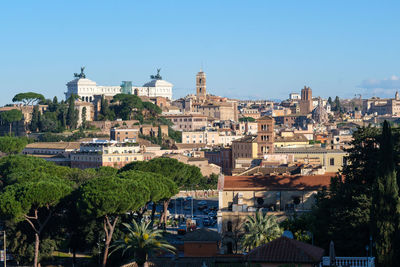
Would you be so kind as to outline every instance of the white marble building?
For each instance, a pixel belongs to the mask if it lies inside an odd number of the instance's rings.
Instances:
[[[103,86],[97,85],[97,83],[91,80],[86,78],[86,76],[83,72],[84,68],[82,68],[80,74],[75,74],[75,79],[67,83],[67,92],[65,92],[66,98],[67,99],[73,94],[78,95],[82,101],[89,102],[93,101],[95,95],[113,96],[122,92],[121,86]],[[141,87],[136,86],[132,86],[129,93],[139,95],[137,96],[160,97],[165,97],[172,101],[172,92],[173,84],[161,79],[161,77],[158,73],[156,76],[151,76],[152,80]]]

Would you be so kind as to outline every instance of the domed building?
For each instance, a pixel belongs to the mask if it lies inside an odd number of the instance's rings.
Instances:
[[[139,96],[156,97],[164,97],[170,100],[172,100],[172,92],[173,84],[167,81],[163,80],[159,73],[160,69],[157,70],[157,75],[151,75],[152,80],[149,82],[144,84],[143,87],[137,87],[133,88],[133,92],[134,94]]]
[[[325,123],[329,121],[329,118],[328,113],[323,106],[323,102],[322,101],[320,97],[318,105],[312,112],[312,119],[317,123],[321,124]]]
[[[67,83],[67,92],[65,92],[66,100],[73,94],[78,95],[81,100],[85,102],[92,102],[95,100],[95,96],[99,96],[112,97],[117,94],[122,93],[128,93],[135,94],[139,96],[156,97],[164,97],[172,101],[172,92],[173,84],[161,79],[163,78],[160,75],[160,69],[157,70],[157,75],[152,75],[150,76],[152,80],[141,87],[136,86],[132,86],[132,82],[128,81],[123,81],[121,86],[100,86],[95,82],[87,78],[84,72],[85,67],[82,67],[80,73],[75,73],[74,75],[75,79]]]

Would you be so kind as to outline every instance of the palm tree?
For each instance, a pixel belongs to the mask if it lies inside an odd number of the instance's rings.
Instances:
[[[117,250],[122,249],[122,254],[128,253],[134,256],[135,262],[140,266],[144,266],[145,262],[147,261],[148,255],[161,250],[169,252],[175,253],[175,247],[171,245],[162,239],[162,230],[155,230],[150,227],[150,222],[148,223],[143,222],[138,224],[134,219],[131,224],[123,223],[127,231],[127,233],[123,239],[115,241],[113,245],[114,249],[110,254],[110,255]]]
[[[255,216],[249,216],[244,224],[244,228],[245,232],[242,239],[242,244],[245,249],[251,250],[251,249],[267,243],[281,236],[283,230],[279,226],[276,216],[272,215],[263,214],[260,210]]]

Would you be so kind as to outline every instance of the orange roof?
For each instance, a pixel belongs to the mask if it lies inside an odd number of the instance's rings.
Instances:
[[[284,237],[280,237],[266,244],[256,248],[250,251],[246,257],[250,262],[277,263],[317,263],[321,262],[324,251],[323,249],[306,243]]]
[[[330,184],[331,177],[335,176],[335,173],[326,173],[323,175],[311,175],[307,176],[297,175],[277,175],[255,176],[225,176],[223,184],[223,190],[241,190],[245,191],[274,190],[320,190],[325,187],[328,188]]]

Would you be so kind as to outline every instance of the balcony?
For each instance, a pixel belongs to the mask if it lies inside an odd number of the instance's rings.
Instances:
[[[373,257],[335,257],[335,261],[334,265],[340,267],[375,267],[375,258]],[[323,259],[322,263],[320,267],[326,266],[330,266],[330,261],[329,257],[323,257]]]

